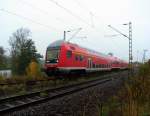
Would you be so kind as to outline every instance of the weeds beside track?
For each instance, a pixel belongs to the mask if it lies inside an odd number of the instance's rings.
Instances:
[[[104,75],[100,78],[93,80],[88,81],[79,83],[77,84],[69,85],[61,87],[53,88],[40,91],[27,94],[18,96],[11,97],[5,98],[0,100],[1,105],[0,106],[0,114],[8,113],[9,112],[16,111],[23,108],[37,104],[38,104],[54,99],[67,95],[80,91],[82,91],[84,89],[88,88],[105,83],[112,80],[114,78],[119,78],[118,75],[118,73],[114,73],[112,74]]]

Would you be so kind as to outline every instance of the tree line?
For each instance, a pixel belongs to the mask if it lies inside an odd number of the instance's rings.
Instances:
[[[39,59],[43,57],[38,53],[37,52],[36,47],[32,38],[31,34],[32,34],[30,30],[26,28],[21,28],[15,31],[9,38],[10,52],[9,56],[5,54],[6,52],[3,47],[0,47],[0,70],[9,68],[11,69],[13,74],[16,75],[23,75],[27,74],[27,69],[31,62],[34,62],[39,63]]]

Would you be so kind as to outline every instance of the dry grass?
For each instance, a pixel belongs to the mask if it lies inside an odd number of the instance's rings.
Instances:
[[[138,76],[130,78],[131,79],[127,81],[121,89],[116,96],[111,97],[111,98],[106,104],[105,102],[104,110],[105,108],[105,113],[102,114],[104,115],[98,115],[101,116],[106,116],[107,113],[107,116],[150,116],[150,62],[149,62],[140,66],[140,68]]]

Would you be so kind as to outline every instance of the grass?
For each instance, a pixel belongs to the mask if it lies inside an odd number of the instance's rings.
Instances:
[[[86,78],[83,76],[79,77],[81,78],[76,77],[72,78],[60,79],[53,81],[52,80],[46,81],[47,79],[49,77],[41,76],[36,76],[38,77],[30,76],[14,76],[10,78],[6,78],[1,76],[0,79],[0,83],[3,84],[7,83],[7,85],[0,85],[0,98],[14,95],[19,95],[24,94],[30,92],[37,91],[48,88],[53,87],[51,88],[56,87],[67,85],[70,84],[74,84],[90,80],[95,79],[97,79],[97,74],[95,74],[94,77],[91,75],[86,76]],[[41,81],[35,82],[38,80],[45,80],[45,81]],[[91,77],[93,78],[90,78]]]
[[[134,77],[132,77],[124,83],[123,87],[121,88],[115,96],[113,96],[106,102],[100,110],[100,107],[98,112],[103,112],[98,116],[150,116],[150,61],[146,63],[141,65],[139,69],[139,74]]]

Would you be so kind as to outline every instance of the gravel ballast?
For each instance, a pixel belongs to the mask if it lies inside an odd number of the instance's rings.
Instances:
[[[115,94],[119,90],[122,85],[122,79],[118,77],[120,79],[114,79],[111,81],[104,83],[106,84],[96,86],[91,88],[86,89],[82,91],[75,93],[74,94],[65,96],[61,98],[44,103],[31,107],[25,108],[27,109],[22,109],[22,110],[10,113],[9,113],[3,116],[99,116],[99,104],[103,103],[104,102],[109,98]]]

